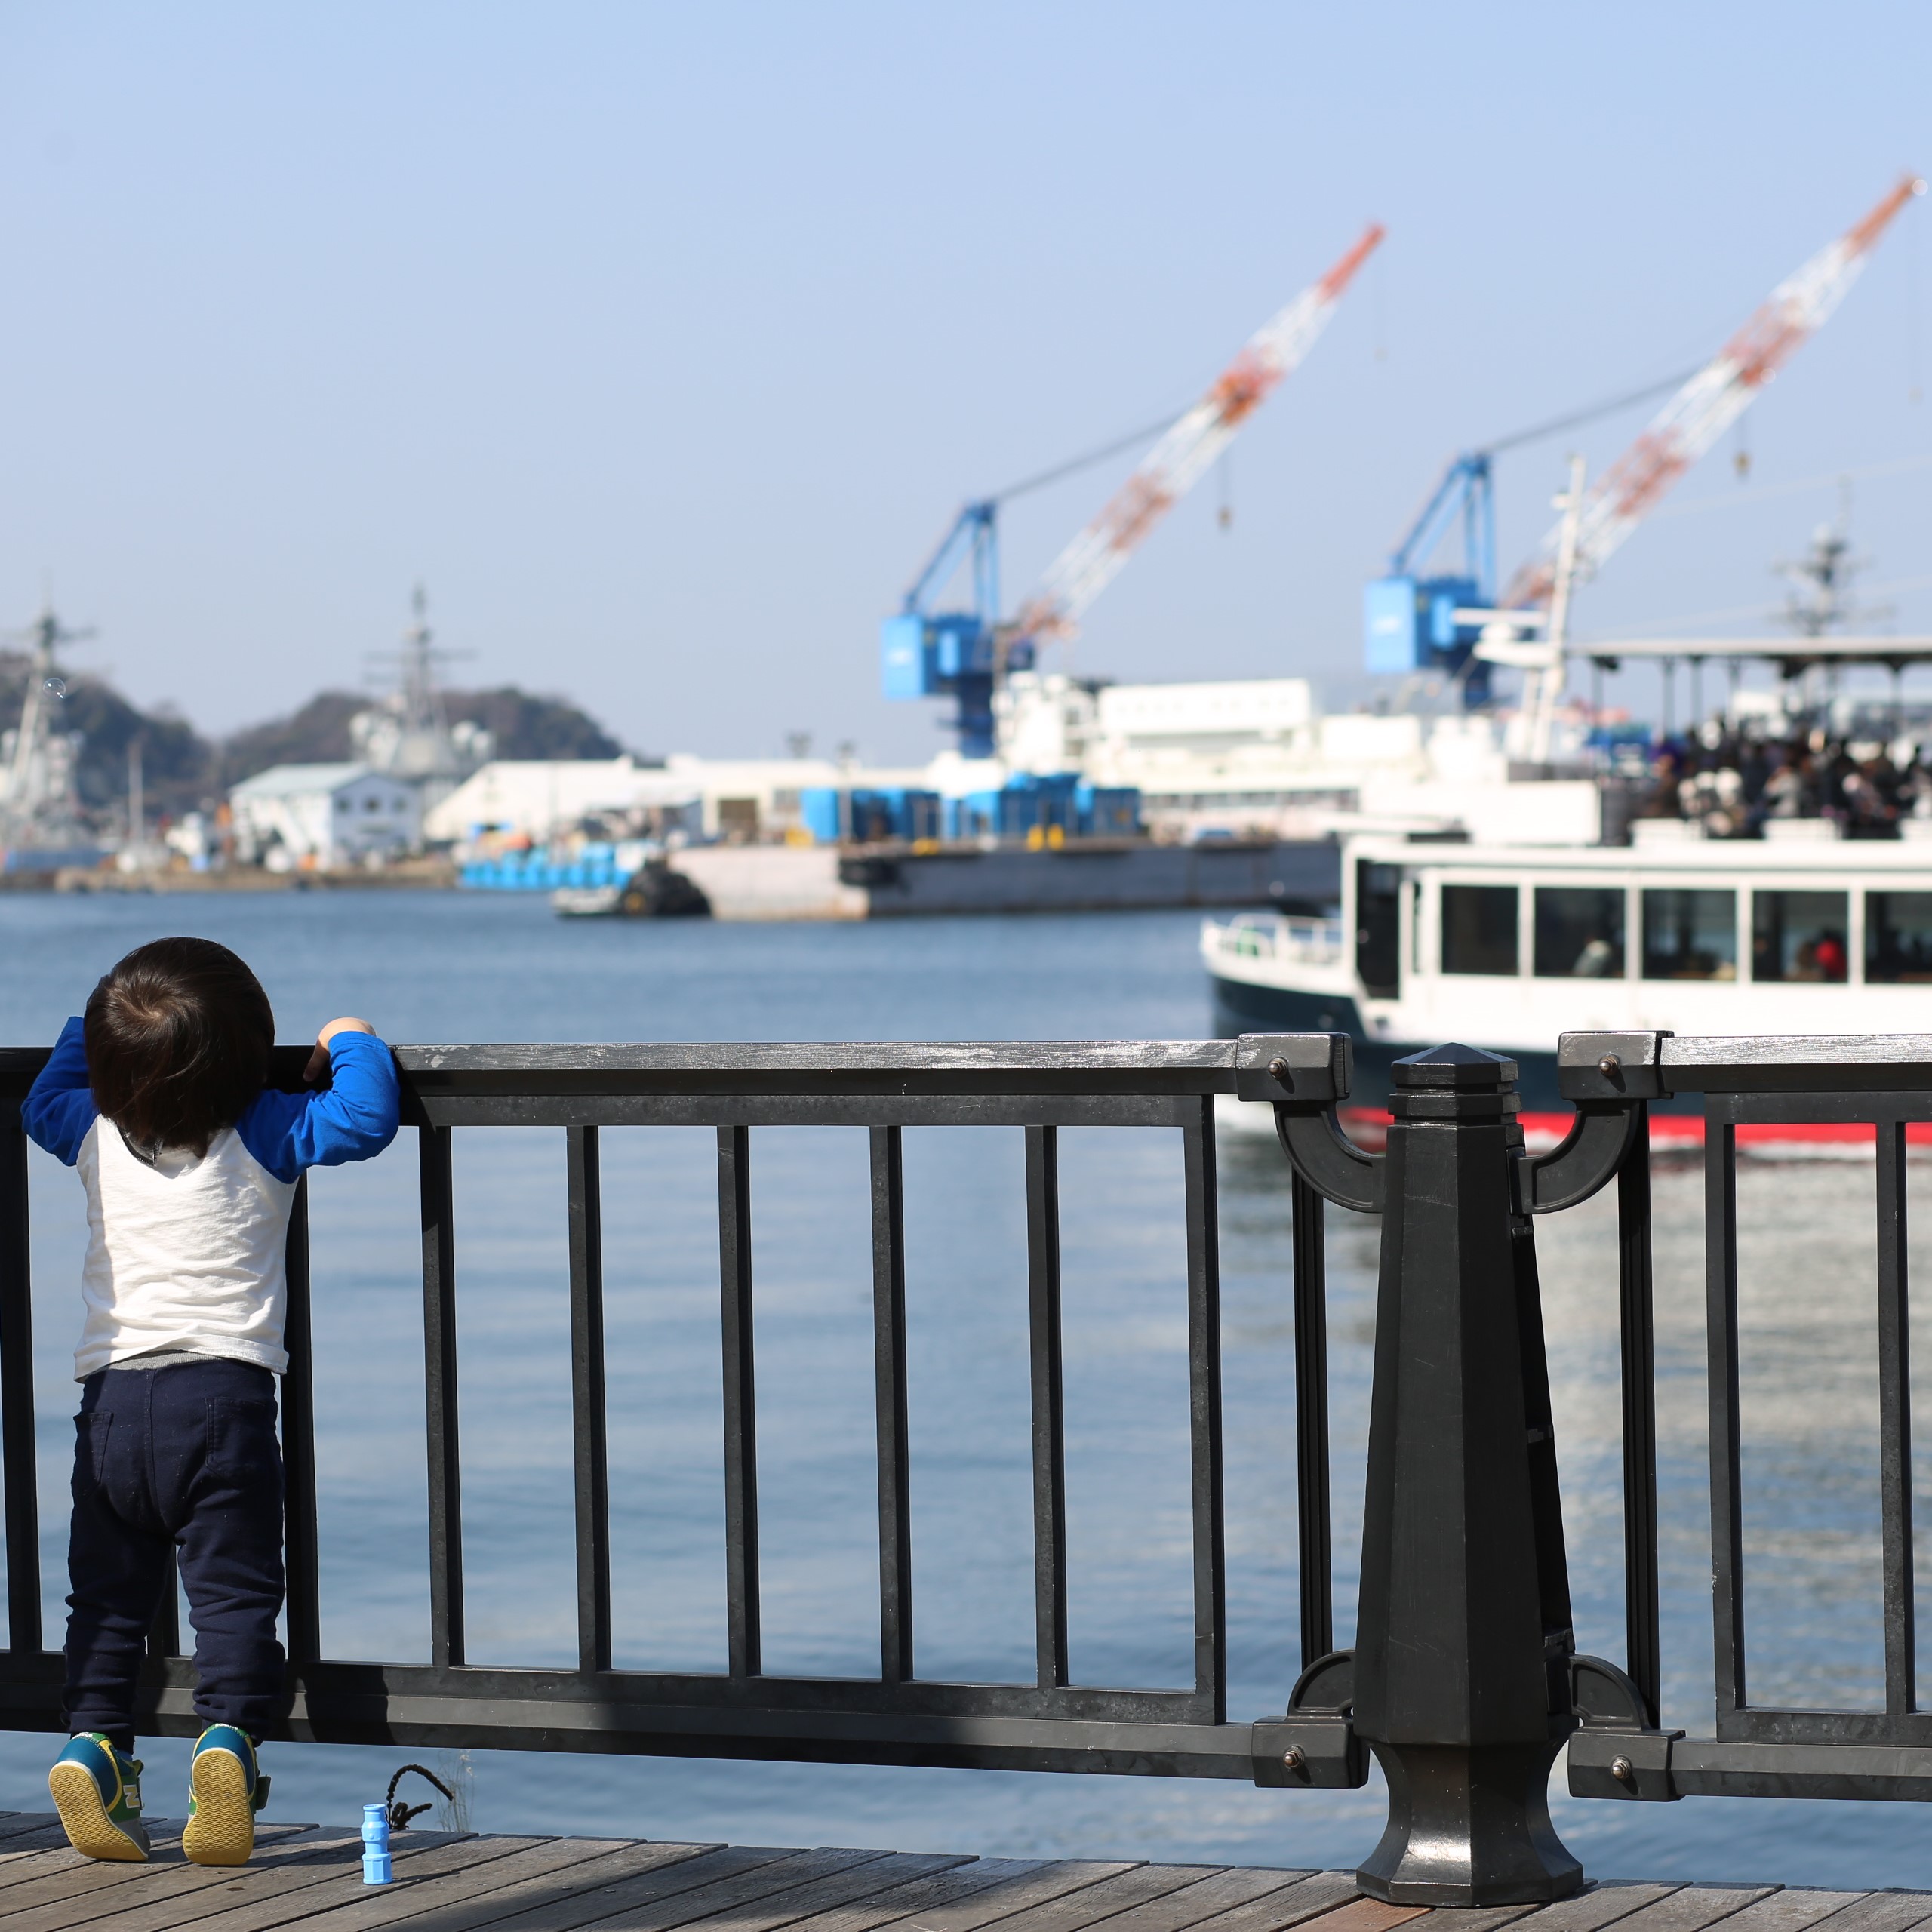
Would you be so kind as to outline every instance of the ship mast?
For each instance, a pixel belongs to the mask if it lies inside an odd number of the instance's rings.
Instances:
[[[66,684],[58,669],[58,653],[63,646],[91,638],[92,629],[69,629],[62,626],[49,602],[26,630],[13,635],[29,645],[29,662],[20,715],[15,732],[12,755],[6,769],[4,793],[0,792],[0,837],[8,845],[18,844],[40,829],[48,808],[54,803],[48,777],[50,768],[48,724],[49,706],[65,697]]]

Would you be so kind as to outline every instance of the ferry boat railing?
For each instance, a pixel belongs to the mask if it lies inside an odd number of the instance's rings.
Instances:
[[[1344,929],[1340,920],[1280,914],[1241,915],[1227,922],[1209,922],[1217,948],[1235,957],[1278,958],[1300,964],[1333,965],[1343,958]]]

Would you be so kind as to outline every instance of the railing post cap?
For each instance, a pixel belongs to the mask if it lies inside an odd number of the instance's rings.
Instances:
[[[1457,1090],[1494,1090],[1515,1085],[1518,1069],[1514,1060],[1454,1042],[1423,1050],[1395,1060],[1391,1070],[1394,1084],[1402,1088],[1451,1088]]]
[[[1332,1032],[1294,1035],[1242,1035],[1236,1044],[1236,1094],[1241,1100],[1328,1103],[1346,1097],[1352,1079],[1351,1042],[1347,1035]]]

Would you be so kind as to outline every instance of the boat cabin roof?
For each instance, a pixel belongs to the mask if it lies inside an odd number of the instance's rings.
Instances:
[[[1367,860],[1392,863],[1411,872],[1491,872],[1521,875],[1613,874],[1721,878],[1804,875],[1836,884],[1848,878],[1891,879],[1932,890],[1932,840],[1663,840],[1620,846],[1502,845],[1374,834],[1349,838],[1343,841],[1343,862]]]

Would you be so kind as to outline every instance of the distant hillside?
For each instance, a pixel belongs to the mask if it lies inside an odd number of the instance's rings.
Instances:
[[[445,714],[451,724],[473,721],[494,734],[497,757],[512,759],[603,759],[620,756],[623,748],[586,713],[561,698],[535,696],[512,686],[472,692],[452,691],[444,693]],[[279,763],[337,762],[353,757],[349,721],[374,701],[366,694],[325,690],[293,714],[238,731],[223,742],[220,752],[225,783],[231,784]]]
[[[142,740],[144,795],[149,814],[176,817],[217,800],[230,785],[278,763],[345,761],[353,755],[349,720],[376,701],[368,694],[333,690],[321,691],[294,712],[211,742],[167,706],[144,714],[103,680],[77,672],[67,675],[65,697],[53,700],[57,728],[83,737],[77,780],[83,805],[90,813],[103,815],[126,797],[129,744],[137,734]],[[560,697],[537,696],[509,685],[479,691],[446,691],[445,714],[451,724],[472,720],[494,734],[497,757],[516,759],[602,759],[620,756],[624,748],[586,712]],[[17,725],[31,666],[25,654],[0,652],[0,732]]]
[[[352,716],[370,708],[371,700],[367,694],[325,690],[289,715],[244,728],[220,741],[219,758],[223,783],[229,786],[278,764],[344,762],[353,755],[348,724]]]

